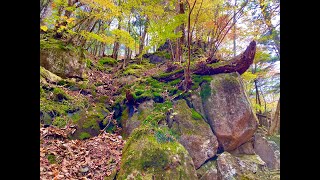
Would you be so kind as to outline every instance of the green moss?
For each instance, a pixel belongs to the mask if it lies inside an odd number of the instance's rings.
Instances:
[[[60,128],[61,128],[65,127],[67,123],[67,119],[65,118],[60,117],[56,117],[53,122],[52,125],[56,126]]]
[[[123,75],[133,75],[137,74],[136,71],[137,70],[132,69],[128,68],[130,69],[126,69],[123,73]]]
[[[200,120],[202,119],[202,116],[196,111],[192,108],[191,107],[192,117],[193,119]]]
[[[82,127],[85,128],[93,128],[97,130],[99,129],[98,123],[96,118],[92,117],[88,117],[84,122]]]
[[[153,54],[159,56],[159,57],[163,57],[167,59],[171,59],[171,54],[165,51],[157,51]]]
[[[92,136],[90,134],[86,132],[82,132],[79,136],[79,139],[83,140],[86,139],[90,138]]]
[[[109,98],[109,96],[101,96],[98,98],[98,102],[101,103],[106,103]]]
[[[176,79],[167,83],[170,84],[168,85],[174,86],[181,82],[181,79]]]
[[[55,155],[51,154],[50,154],[46,156],[48,157],[47,158],[50,164],[55,164],[56,163],[56,159]]]
[[[181,73],[185,71],[182,69],[180,69],[175,71],[167,73],[162,73],[155,77],[156,78],[166,78],[172,75],[177,73]]]
[[[175,141],[164,141],[159,142],[153,132],[159,132],[159,128],[151,128],[148,126],[143,126],[134,130],[131,136],[128,140],[124,148],[121,166],[117,179],[125,179],[129,176],[134,176],[134,179],[151,179],[153,175],[154,179],[193,179],[192,174],[192,167],[189,163],[188,154],[182,145]],[[176,160],[180,161],[178,164]]]
[[[113,66],[113,65],[117,64],[117,60],[114,59],[110,57],[107,57],[103,58],[99,60],[99,64],[103,65],[106,64]]]
[[[204,83],[201,87],[200,95],[203,101],[207,100],[207,99],[211,94],[211,88],[209,83]]]
[[[94,65],[90,59],[85,59],[87,69],[88,68],[92,68]]]
[[[74,113],[71,117],[73,123],[76,124],[80,119],[80,113]]]
[[[199,75],[192,75],[193,84],[191,88],[191,90],[193,90],[198,89],[201,84],[204,83],[209,83],[211,82],[213,78],[212,77],[207,75],[203,76]]]
[[[140,95],[138,96],[135,94],[133,94],[133,96],[136,102],[140,103],[148,100],[153,99],[153,93],[149,90],[146,91]]]
[[[71,97],[65,93],[65,91],[60,88],[57,87],[53,89],[53,93],[55,97],[56,102],[57,101],[61,101],[71,99]]]
[[[164,99],[160,94],[161,93],[155,92],[153,94],[153,100],[158,103],[161,103],[165,100]]]

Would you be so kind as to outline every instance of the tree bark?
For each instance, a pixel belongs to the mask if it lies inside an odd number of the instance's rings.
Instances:
[[[262,113],[260,108],[261,107],[261,102],[258,88],[257,81],[255,78],[254,82],[256,93],[256,104],[259,104],[260,107],[259,107],[259,111],[258,111],[260,115]],[[256,110],[257,112],[257,109]]]
[[[118,53],[120,46],[120,44],[118,40],[116,38],[116,42],[115,40],[112,54],[112,58],[116,59],[116,61],[118,57]],[[118,27],[119,31],[121,28],[121,20],[119,17]]]
[[[147,32],[148,26],[148,18],[146,18],[146,20],[144,24],[144,30],[141,36],[140,37],[139,52],[137,56],[141,55],[142,52],[144,48],[144,45]],[[140,34],[141,32],[141,27],[140,29]]]
[[[268,134],[271,135],[275,134],[275,133],[279,132],[280,128],[280,97],[277,104],[277,106],[276,111],[273,119],[272,119],[270,128]]]
[[[239,74],[243,74],[250,66],[253,62],[256,50],[256,42],[252,41],[249,45],[244,52],[235,57],[230,60],[222,62],[220,60],[216,59],[217,60],[213,61],[218,63],[209,64],[208,62],[200,62],[196,64],[195,68],[191,69],[190,68],[190,73],[196,74],[199,75],[211,75],[223,73],[227,73],[238,72]],[[175,71],[175,73],[171,73],[165,76],[154,76],[154,78],[164,82],[170,81],[182,77],[184,73],[184,72],[185,71],[182,69]]]

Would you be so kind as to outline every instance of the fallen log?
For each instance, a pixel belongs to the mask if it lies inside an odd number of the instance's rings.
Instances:
[[[200,75],[210,75],[222,73],[227,73],[238,72],[239,74],[243,74],[250,66],[253,62],[256,50],[256,42],[252,41],[243,53],[240,54],[232,59],[228,61],[220,62],[218,60],[218,63],[209,64],[202,62],[198,63],[195,69],[192,70],[192,73]]]
[[[199,62],[195,67],[191,69],[191,74],[204,75],[212,75],[222,73],[227,73],[238,72],[239,74],[243,74],[250,66],[253,62],[256,50],[256,42],[252,40],[249,45],[244,52],[233,58],[231,60],[223,61],[216,59],[211,59],[204,62]],[[153,77],[159,81],[168,82],[166,81],[171,81],[175,79],[183,77],[184,73],[184,69],[180,69],[173,72],[168,73],[164,73],[158,76]]]

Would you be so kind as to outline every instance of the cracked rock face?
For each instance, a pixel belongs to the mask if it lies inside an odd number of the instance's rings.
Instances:
[[[205,117],[207,117],[207,120],[225,151],[230,151],[234,150],[243,144],[251,139],[253,135],[256,131],[258,126],[258,122],[256,117],[253,111],[249,100],[245,92],[243,85],[242,79],[238,73],[231,73],[227,74],[218,74],[212,76],[213,80],[209,84],[205,84],[201,86],[202,95],[202,102],[205,113]]]
[[[254,137],[254,151],[260,156],[262,160],[266,162],[268,168],[271,169],[280,169],[280,150],[278,146],[275,142],[271,141],[269,141],[261,134],[257,133]]]
[[[196,119],[192,116],[192,110],[188,106],[185,100],[178,100],[174,106],[174,110],[175,114],[172,129],[180,134],[179,142],[184,146],[189,153],[193,160],[196,169],[200,167],[205,161],[215,156],[218,146],[218,142],[216,137],[213,133],[209,125],[202,118]]]
[[[264,161],[257,155],[248,155],[234,156],[227,152],[224,152],[218,157],[217,162],[218,175],[219,179],[225,180],[246,179],[268,179],[268,173],[269,172],[265,171],[266,165]]]

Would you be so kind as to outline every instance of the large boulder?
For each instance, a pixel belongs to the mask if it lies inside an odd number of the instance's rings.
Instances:
[[[268,168],[273,169],[280,169],[280,150],[278,145],[273,141],[268,141],[266,137],[259,133],[256,133],[254,137],[254,152],[260,156],[262,160],[266,162]]]
[[[47,49],[41,49],[40,52],[40,65],[51,72],[63,78],[72,77],[83,77],[83,75],[86,65],[85,61],[83,61],[84,58],[82,54],[75,51],[61,49],[59,48],[49,48]]]
[[[203,119],[200,114],[193,109],[189,108],[185,100],[179,100],[175,102],[173,107],[174,111],[174,118],[171,129],[179,134],[179,142],[186,148],[193,160],[196,170],[207,160],[215,156],[217,151],[218,146],[218,142],[216,137],[213,133],[209,125]]]
[[[218,157],[217,162],[217,166],[219,179],[226,180],[247,179],[262,180],[266,179],[270,179],[270,172],[266,169],[266,165],[264,161],[257,155],[250,155],[234,156],[227,152],[224,152]]]
[[[156,138],[155,129],[144,127],[139,127],[133,131],[124,148],[120,168],[117,179],[121,180],[128,179],[137,179],[150,180],[157,179],[192,180],[197,179],[196,172],[194,167],[193,162],[187,151],[181,144],[176,141],[160,141]]]
[[[205,116],[218,139],[219,142],[225,151],[230,151],[235,149],[244,143],[250,140],[258,127],[258,122],[256,117],[253,111],[249,100],[245,92],[244,86],[241,78],[238,73],[226,73],[224,74],[218,74],[212,76],[213,80],[209,83],[203,83],[201,86],[201,90],[200,94],[202,99],[203,107],[205,112]]]

